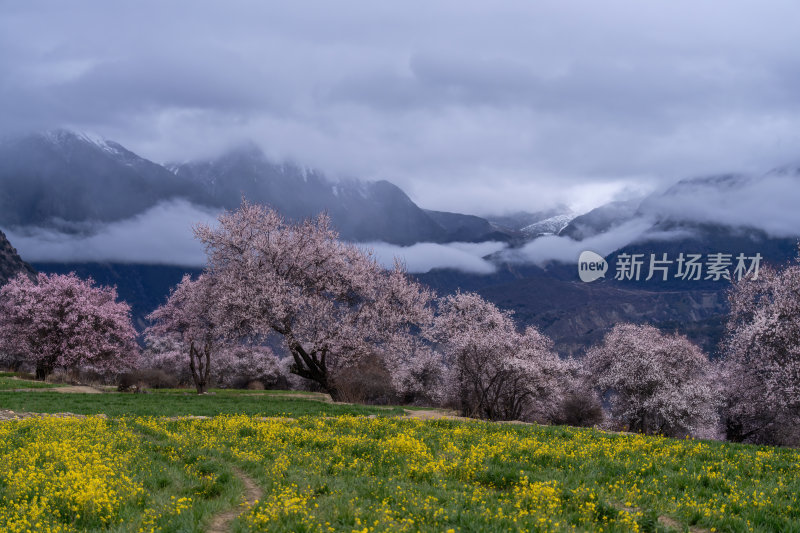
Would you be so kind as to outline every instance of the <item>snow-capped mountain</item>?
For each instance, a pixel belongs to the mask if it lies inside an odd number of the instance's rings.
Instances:
[[[560,205],[542,211],[530,212],[521,211],[502,215],[496,215],[486,216],[486,218],[494,227],[503,231],[522,232],[524,228],[553,217],[569,213],[570,209],[565,206]]]
[[[259,148],[251,144],[232,150],[218,158],[168,166],[174,175],[200,187],[220,206],[230,208],[238,206],[243,196],[252,201],[272,205],[291,218],[300,219],[325,211],[330,215],[340,233],[346,238],[357,241],[380,241],[405,245],[421,242],[444,242],[458,240],[474,241],[484,239],[492,230],[487,221],[475,216],[422,210],[398,187],[388,181],[332,180],[319,171],[291,163],[276,163],[269,160]]]
[[[0,226],[56,226],[62,229],[76,229],[88,223],[120,220],[139,214],[166,198],[184,198],[196,202],[204,200],[183,181],[161,166],[142,158],[118,144],[65,130],[54,131],[3,140],[0,144]]]

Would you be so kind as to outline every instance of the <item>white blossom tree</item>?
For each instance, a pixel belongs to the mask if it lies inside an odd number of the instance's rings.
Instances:
[[[288,377],[279,357],[267,346],[233,342],[219,343],[210,358],[208,384],[223,387],[233,387],[253,381],[261,381],[265,386],[286,385]],[[161,370],[183,384],[195,384],[190,365],[190,350],[182,341],[172,336],[156,336],[151,333],[145,337],[146,347],[140,360],[140,368],[151,368]]]
[[[796,445],[800,440],[800,263],[796,262],[781,270],[762,268],[756,280],[746,278],[736,283],[729,294],[731,312],[723,343],[725,354],[721,374],[725,395],[724,421],[728,440]]]
[[[676,334],[663,334],[657,329],[648,325],[621,324],[614,327],[599,344],[588,351],[584,361],[587,371],[599,391],[610,403],[610,414],[613,421],[631,431],[676,436],[705,432],[717,425],[719,396],[713,380],[712,368],[707,356],[684,336]]]
[[[537,415],[558,403],[564,367],[553,349],[552,341],[531,326],[520,334],[509,312],[504,312],[474,293],[458,293],[440,299],[438,303],[439,312],[435,320],[435,336],[444,355],[447,377],[448,394],[455,402],[463,415],[496,420],[513,420]]]
[[[216,306],[219,296],[214,278],[203,273],[195,281],[187,274],[170,295],[167,302],[148,315],[148,319],[155,323],[145,331],[146,336],[152,338],[164,337],[186,355],[185,360],[188,364],[198,394],[205,393],[208,386],[214,356],[225,341],[219,322]]]
[[[266,336],[273,333],[281,335],[294,361],[291,372],[316,382],[336,400],[337,390],[331,371],[348,367],[363,357],[384,351],[398,342],[397,338],[412,334],[430,319],[431,292],[409,279],[400,263],[391,270],[385,270],[370,253],[356,246],[339,240],[326,214],[297,224],[288,221],[272,209],[244,202],[239,209],[219,216],[219,226],[198,225],[194,233],[205,245],[208,258],[208,275],[214,278],[219,287],[218,314],[221,326],[228,336]]]

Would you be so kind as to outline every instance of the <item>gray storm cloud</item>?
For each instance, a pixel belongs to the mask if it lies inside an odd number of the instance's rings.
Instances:
[[[798,60],[800,4],[791,0],[647,3],[618,0],[455,2],[378,3],[365,1],[233,2],[146,0],[124,4],[86,0],[67,2],[35,0],[0,4],[0,130],[7,133],[63,126],[95,131],[159,162],[206,156],[247,138],[255,140],[275,159],[290,159],[334,174],[389,179],[399,185],[424,207],[482,214],[522,209],[533,210],[555,204],[596,206],[629,186],[659,186],[683,177],[727,170],[750,171],[795,161],[800,155],[800,64]]]
[[[661,219],[757,228],[774,237],[798,237],[800,233],[800,168],[775,171],[762,176],[734,176],[717,179],[712,178],[682,182],[669,189],[665,193],[648,197],[639,209]]]

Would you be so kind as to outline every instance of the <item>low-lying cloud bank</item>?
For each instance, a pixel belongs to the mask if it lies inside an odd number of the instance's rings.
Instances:
[[[199,222],[212,223],[219,212],[202,208],[185,201],[170,201],[162,203],[130,219],[99,226],[80,234],[71,234],[45,228],[26,228],[5,230],[8,239],[17,249],[22,258],[29,262],[107,262],[161,264],[188,266],[202,266],[205,262],[205,255],[202,244],[193,237],[192,225]]]
[[[371,248],[382,265],[391,266],[396,257],[403,261],[411,273],[424,273],[437,268],[447,268],[475,274],[492,274],[500,262],[533,263],[541,266],[551,262],[575,263],[582,250],[590,250],[605,256],[631,243],[646,240],[668,240],[688,237],[690,230],[660,231],[658,222],[677,222],[678,226],[709,223],[733,227],[759,228],[772,237],[797,237],[800,232],[800,171],[793,168],[757,176],[720,176],[679,182],[663,192],[651,195],[643,201],[636,212],[623,215],[610,230],[578,241],[562,236],[546,236],[538,238],[518,248],[510,248],[506,243],[491,241],[479,243],[456,242],[444,244],[424,242],[408,246],[399,246],[381,242],[363,243],[363,248]],[[74,227],[72,233],[44,228],[6,228],[5,233],[24,259],[30,262],[118,262],[201,266],[206,262],[203,246],[193,238],[192,225],[200,222],[213,223],[219,212],[183,201],[168,201],[127,220],[103,225]]]
[[[517,249],[510,249],[500,254],[502,260],[520,263],[532,263],[541,266],[551,262],[576,263],[581,252],[589,250],[605,256],[633,242],[644,240],[669,240],[684,237],[689,234],[684,231],[675,231],[665,232],[652,230],[653,221],[647,218],[635,218],[601,234],[578,241],[566,236],[546,236],[538,238]]]
[[[495,265],[485,257],[505,249],[507,245],[501,242],[488,241],[480,243],[472,243],[458,242],[445,244],[429,243],[419,243],[409,246],[399,246],[380,242],[363,244],[365,249],[371,249],[380,263],[388,267],[392,266],[395,257],[404,262],[409,272],[414,273],[424,273],[436,268],[449,268],[476,274],[492,274],[496,269]]]
[[[181,200],[161,203],[139,215],[119,222],[94,226],[84,225],[79,233],[69,233],[47,228],[13,228],[4,230],[10,241],[17,249],[23,259],[29,262],[58,262],[62,263],[101,262],[163,264],[198,267],[205,264],[206,258],[202,244],[193,237],[192,226],[199,222],[213,224],[219,212],[194,205]],[[403,261],[411,273],[423,273],[435,268],[451,268],[471,273],[486,274],[495,271],[495,266],[483,257],[505,249],[506,245],[498,242],[437,244],[423,243],[403,247],[380,242],[363,244],[364,248],[371,249],[382,264],[392,266],[395,256]]]
[[[750,227],[762,230],[772,237],[796,237],[800,230],[800,168],[787,168],[774,171],[761,176],[747,175],[734,175],[704,178],[680,182],[662,194],[652,195],[643,201],[640,211],[663,220],[689,221],[730,226]]]

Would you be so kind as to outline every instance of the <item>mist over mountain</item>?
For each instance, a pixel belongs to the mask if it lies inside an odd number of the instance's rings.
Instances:
[[[291,219],[299,220],[326,211],[343,238],[355,241],[379,241],[400,245],[428,242],[476,241],[508,239],[508,235],[495,229],[485,220],[475,216],[422,210],[401,189],[387,181],[333,180],[316,170],[289,163],[273,163],[253,144],[234,149],[216,158],[162,166],[142,158],[117,143],[66,130],[55,130],[50,132],[6,139],[0,145],[0,226],[45,228],[68,232],[94,232],[100,224],[133,218],[162,203],[183,200],[202,208],[235,209],[243,199],[273,206]]]
[[[46,226],[71,231],[85,229],[93,224],[121,220],[138,214],[166,199],[183,198],[200,203],[209,202],[200,189],[193,188],[163,167],[138,156],[116,143],[65,130],[53,131],[0,140],[0,226]]]
[[[641,200],[626,200],[624,201],[613,201],[598,207],[586,213],[572,218],[566,226],[562,228],[558,235],[568,237],[579,241],[603,233],[632,219],[637,213]]]

